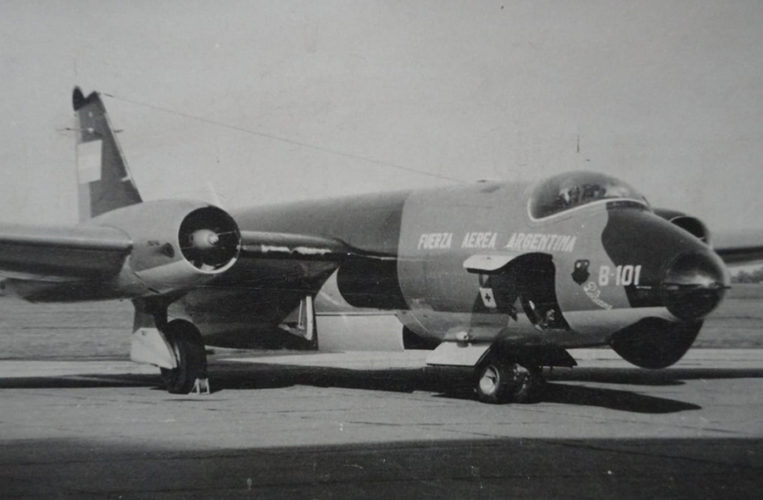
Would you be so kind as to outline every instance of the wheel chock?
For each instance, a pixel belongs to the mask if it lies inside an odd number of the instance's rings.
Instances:
[[[202,395],[205,394],[211,394],[210,384],[208,378],[197,378],[194,383],[194,385],[191,391],[192,394]]]

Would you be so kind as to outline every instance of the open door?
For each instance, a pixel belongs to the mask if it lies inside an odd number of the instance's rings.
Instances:
[[[555,267],[550,256],[536,254],[525,260],[517,273],[521,305],[529,321],[539,330],[562,329],[569,329],[569,326],[564,318],[556,296],[555,279]]]
[[[300,337],[311,343],[315,342],[316,338],[315,325],[315,317],[314,300],[312,296],[308,295],[303,297],[299,304],[284,320],[278,327],[292,334]]]
[[[480,297],[476,304],[479,309],[507,314],[516,320],[519,307],[537,330],[562,329],[570,329],[564,318],[556,296],[555,277],[556,270],[551,256],[542,252],[517,255],[506,254],[496,255],[481,254],[472,256],[464,262],[464,267],[467,271],[478,275],[480,288]]]

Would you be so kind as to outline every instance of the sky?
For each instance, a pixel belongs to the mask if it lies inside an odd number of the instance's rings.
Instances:
[[[46,224],[76,223],[76,189],[71,91],[74,86],[101,91],[136,183],[145,199],[180,197],[209,199],[212,191],[228,208],[318,197],[435,186],[486,179],[533,180],[568,170],[591,169],[620,177],[644,193],[653,205],[680,209],[704,219],[713,231],[761,229],[763,209],[763,63],[763,3],[756,1],[442,1],[284,1],[262,2],[60,2],[0,1],[0,195],[5,202],[0,222]]]

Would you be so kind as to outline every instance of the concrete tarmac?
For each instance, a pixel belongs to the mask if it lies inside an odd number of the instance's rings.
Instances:
[[[527,405],[484,405],[474,400],[469,390],[451,391],[422,367],[426,352],[387,353],[293,354],[219,352],[209,359],[213,394],[177,396],[162,391],[156,370],[118,359],[80,360],[0,360],[0,497],[77,498],[361,497],[486,498],[507,497],[758,498],[763,487],[763,350],[695,349],[673,368],[657,371],[635,369],[608,350],[572,350],[580,366],[546,373],[549,381],[542,401]]]

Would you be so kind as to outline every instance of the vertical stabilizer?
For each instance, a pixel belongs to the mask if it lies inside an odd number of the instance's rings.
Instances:
[[[76,116],[77,143],[76,147],[78,184],[79,184],[79,219],[83,221],[114,209],[142,202],[136,186],[130,174],[125,159],[112,128],[105,108],[99,94],[95,91],[86,97],[77,86],[73,92],[73,106]]]

